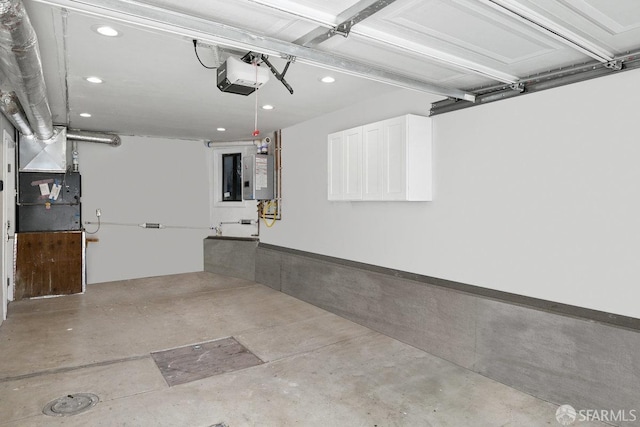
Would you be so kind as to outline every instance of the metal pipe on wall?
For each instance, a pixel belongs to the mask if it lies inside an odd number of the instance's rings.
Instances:
[[[102,133],[85,131],[73,130],[67,130],[67,139],[74,141],[87,142],[108,144],[116,147],[121,145],[121,140],[119,136],[114,134]]]
[[[79,142],[75,140],[72,140],[72,171],[77,173],[78,171],[79,173],[79,155],[77,142]]]

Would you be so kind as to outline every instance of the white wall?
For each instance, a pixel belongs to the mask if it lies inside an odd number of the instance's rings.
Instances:
[[[263,242],[422,274],[549,300],[640,318],[637,286],[640,281],[640,180],[637,100],[640,96],[640,72],[638,70],[434,117],[435,201],[420,203],[327,202],[327,133],[407,113],[427,115],[432,98],[402,90],[283,130],[283,218],[274,228],[261,230]]]
[[[202,142],[125,136],[120,147],[115,148],[107,145],[86,143],[79,143],[80,169],[82,177],[82,209],[83,221],[96,221],[95,210],[99,207],[102,211],[102,222],[123,224],[160,223],[167,226],[192,227],[202,229],[144,229],[136,226],[114,225],[103,224],[96,236],[100,242],[87,244],[87,283],[92,283],[197,271],[203,271],[203,238],[210,235],[209,210],[209,151]],[[86,225],[87,232],[95,230],[95,225]]]

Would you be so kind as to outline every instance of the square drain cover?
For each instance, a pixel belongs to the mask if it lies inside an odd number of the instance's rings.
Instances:
[[[155,362],[169,386],[177,385],[262,364],[261,360],[233,338],[233,337],[213,341],[200,343],[174,349],[157,352],[151,354]]]

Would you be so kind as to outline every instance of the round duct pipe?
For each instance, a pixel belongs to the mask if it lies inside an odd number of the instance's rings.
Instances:
[[[25,136],[30,136],[34,134],[29,124],[24,112],[21,107],[17,95],[13,92],[0,92],[0,108],[2,111],[17,129]]]
[[[102,133],[85,131],[71,130],[67,130],[67,138],[68,140],[84,142],[101,143],[111,145],[116,147],[121,145],[121,140],[119,136],[114,134]]]
[[[20,100],[31,129],[38,139],[47,143],[55,136],[51,113],[47,98],[47,94],[36,33],[33,28],[21,0],[0,0],[0,61],[5,75]]]

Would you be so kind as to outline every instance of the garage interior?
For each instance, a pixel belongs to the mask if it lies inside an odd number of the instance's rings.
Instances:
[[[640,6],[634,0],[336,0],[150,1],[128,0],[0,0],[0,123],[2,138],[0,386],[0,425],[187,425],[191,426],[290,425],[487,425],[640,425],[640,311],[638,304],[640,214],[636,100],[640,92]]]

